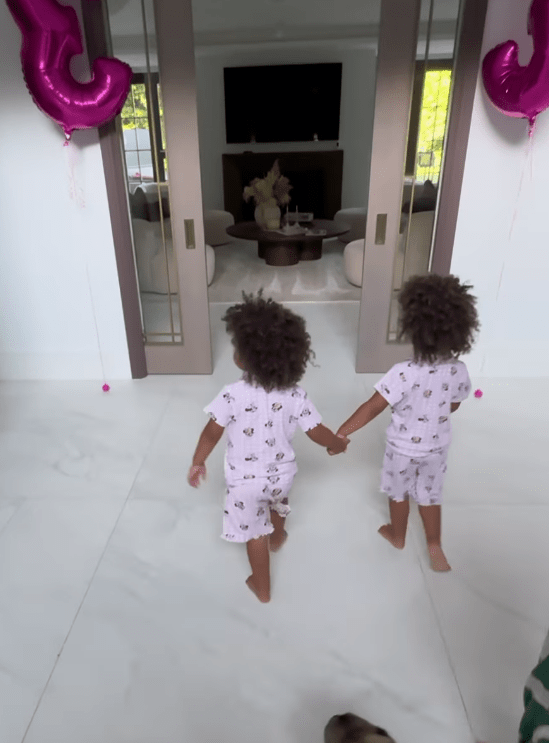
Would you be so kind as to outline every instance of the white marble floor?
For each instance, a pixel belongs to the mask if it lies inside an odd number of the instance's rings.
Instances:
[[[223,441],[208,460],[209,478],[197,492],[184,479],[205,417],[201,411],[225,383],[239,377],[220,318],[224,305],[211,307],[216,372],[211,376],[149,378],[138,382],[113,383],[111,393],[102,393],[100,383],[4,383],[0,385],[0,740],[4,743],[213,743],[321,743],[323,727],[332,714],[353,711],[388,729],[398,743],[469,743],[476,738],[494,743],[516,743],[524,682],[536,662],[549,623],[547,449],[549,387],[546,380],[474,380],[485,396],[468,400],[456,414],[443,509],[444,544],[454,572],[435,575],[428,568],[420,522],[414,509],[407,547],[398,553],[375,532],[387,515],[387,504],[377,489],[387,415],[354,436],[347,454],[332,459],[299,431],[294,442],[300,469],[293,491],[288,543],[273,561],[273,601],[262,606],[243,584],[248,572],[244,548],[220,540]],[[320,368],[310,367],[302,383],[330,426],[335,427],[369,396],[378,376],[354,374],[358,303],[296,304],[307,320]]]

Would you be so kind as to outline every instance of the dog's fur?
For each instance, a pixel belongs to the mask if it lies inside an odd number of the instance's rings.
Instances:
[[[385,730],[374,725],[362,718],[350,713],[341,715],[337,715],[331,718],[325,729],[324,738],[325,743],[396,743]]]

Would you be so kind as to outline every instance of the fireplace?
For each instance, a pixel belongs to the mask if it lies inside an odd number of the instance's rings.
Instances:
[[[343,150],[334,151],[270,153],[255,153],[247,152],[238,155],[226,154],[222,155],[224,194],[224,209],[232,214],[236,223],[244,221],[253,221],[255,205],[252,199],[248,204],[243,199],[244,188],[256,177],[262,178],[266,175],[278,158],[281,173],[288,178],[293,188],[290,192],[291,200],[289,209],[295,211],[297,205],[300,212],[312,212],[317,219],[333,219],[336,212],[341,209],[342,178],[343,170]]]

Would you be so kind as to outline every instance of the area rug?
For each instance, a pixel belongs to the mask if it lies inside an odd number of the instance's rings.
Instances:
[[[242,300],[242,292],[255,292],[263,285],[264,296],[268,296],[279,302],[353,300],[360,301],[361,289],[350,284],[344,274],[343,252],[345,244],[336,239],[324,241],[322,258],[317,261],[305,261],[293,266],[280,267],[268,266],[257,254],[257,242],[238,240],[215,248],[215,270],[214,279],[209,288],[209,301],[213,303],[220,302],[237,302]]]

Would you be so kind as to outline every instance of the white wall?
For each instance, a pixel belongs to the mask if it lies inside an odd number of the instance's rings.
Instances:
[[[63,148],[64,135],[61,129],[36,107],[27,89],[20,66],[21,34],[5,3],[0,3],[0,40],[2,51],[0,88],[0,379],[103,379],[101,352],[107,380],[131,378],[102,161],[97,130],[75,133],[70,147]],[[82,59],[74,61],[74,71],[87,79]],[[99,331],[99,345],[94,320],[94,307]],[[89,270],[92,300],[85,267]]]
[[[236,154],[244,152],[322,151],[337,149],[337,142],[283,143],[258,145],[226,145],[223,72],[223,67],[285,64],[342,63],[342,87],[339,148],[344,151],[342,207],[366,207],[372,135],[376,66],[375,49],[365,43],[343,41],[335,42],[288,44],[247,48],[243,51],[225,48],[196,48],[198,114],[203,198],[205,209],[224,209],[223,192],[222,153]],[[273,99],[273,105],[284,106],[284,100]]]
[[[467,360],[471,374],[487,376],[544,377],[548,375],[549,349],[547,322],[549,315],[549,208],[549,111],[540,114],[532,142],[532,178],[527,164],[529,144],[525,120],[509,118],[495,110],[487,99],[479,74],[468,150],[452,265],[452,271],[473,284],[478,297],[482,328],[476,348]],[[530,0],[490,0],[483,46],[483,55],[496,45],[510,38],[520,42],[520,64],[528,63],[533,44],[525,32]]]

